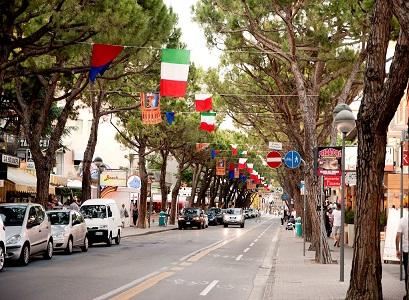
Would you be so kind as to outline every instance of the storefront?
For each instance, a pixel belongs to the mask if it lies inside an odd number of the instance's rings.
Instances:
[[[393,204],[397,208],[401,207],[400,206],[401,178],[401,174],[397,173],[398,174],[388,173],[384,175],[385,198],[385,202],[384,206],[390,208]],[[404,207],[408,205],[408,199],[409,185],[408,187],[409,181],[408,174],[403,174],[403,192],[404,198],[403,196]]]

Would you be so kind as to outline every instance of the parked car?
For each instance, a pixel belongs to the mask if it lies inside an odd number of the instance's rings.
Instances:
[[[245,209],[244,211],[244,215],[245,219],[247,219],[251,217],[251,213],[249,209]]]
[[[0,215],[0,272],[3,270],[5,262],[6,250],[6,242],[5,227],[3,223],[3,216],[5,219],[5,216],[4,215]]]
[[[217,219],[216,215],[214,211],[208,211],[207,216],[208,214],[208,221],[209,225],[218,225],[219,223]]]
[[[228,227],[228,225],[240,225],[241,228],[244,228],[245,223],[245,219],[244,215],[243,210],[242,208],[229,208],[231,209],[227,209],[226,213],[223,217],[223,221],[224,227]]]
[[[73,210],[63,209],[55,210],[47,211],[47,215],[49,216],[51,224],[52,234],[54,242],[54,250],[64,250],[66,254],[72,254],[74,247],[79,247],[84,252],[88,251],[88,237],[87,226],[83,217],[81,213]]]
[[[214,207],[210,207],[212,208],[209,208],[208,213],[211,212],[213,212],[215,214],[216,218],[218,224],[222,224],[223,222],[223,213],[221,208]]]
[[[35,203],[2,203],[0,206],[0,214],[5,215],[4,224],[6,227],[6,259],[17,260],[23,265],[27,265],[29,262],[30,256],[41,253],[43,254],[44,259],[51,259],[53,255],[53,240],[51,232],[51,225],[49,220],[42,205]]]
[[[205,218],[202,209],[198,208],[184,208],[180,215],[178,217],[178,227],[180,231],[183,228],[192,227],[196,227],[199,229],[204,229],[205,227]]]
[[[112,244],[112,240],[114,239],[116,244],[119,245],[122,231],[122,224],[118,207],[114,199],[91,199],[85,201],[81,206],[80,211],[84,217],[88,231],[89,244],[104,242],[110,247]]]

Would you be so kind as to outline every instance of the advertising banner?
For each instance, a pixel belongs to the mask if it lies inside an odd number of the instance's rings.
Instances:
[[[217,159],[216,168],[216,175],[219,176],[224,176],[226,173],[226,159],[224,158],[219,158],[221,159]]]
[[[100,180],[100,185],[105,186],[114,186],[127,187],[127,172],[122,170],[106,170],[101,173]]]
[[[331,176],[324,176],[324,186],[327,187],[333,187],[340,186],[341,184],[341,176],[333,176],[329,175]]]
[[[320,176],[322,175],[327,176],[327,175],[340,176],[341,174],[341,161],[342,151],[341,147],[318,147],[317,156],[317,175]]]

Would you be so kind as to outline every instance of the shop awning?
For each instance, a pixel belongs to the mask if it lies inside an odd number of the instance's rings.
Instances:
[[[23,170],[18,168],[7,167],[7,179],[15,184],[15,190],[21,192],[32,193],[36,193],[36,187],[37,181],[36,176],[27,173]],[[51,194],[55,194],[55,188],[50,186],[49,189],[49,193]]]

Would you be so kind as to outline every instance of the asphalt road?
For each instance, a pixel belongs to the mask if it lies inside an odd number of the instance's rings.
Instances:
[[[7,266],[5,271],[0,274],[0,299],[6,300],[33,299],[119,299],[194,299],[198,298],[221,299],[262,299],[265,285],[270,276],[273,254],[276,249],[279,224],[277,219],[262,218],[260,223],[253,219],[247,220],[245,228],[234,227],[212,226],[204,230],[191,229],[185,230],[175,230],[149,235],[123,238],[119,246],[115,245],[109,248],[103,245],[90,247],[88,253],[81,253],[79,249],[72,255],[55,253],[51,261],[34,258],[27,267]]]

